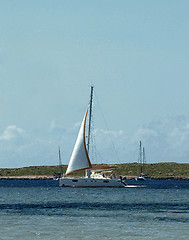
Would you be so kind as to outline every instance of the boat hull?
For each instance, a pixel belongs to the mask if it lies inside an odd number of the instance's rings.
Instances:
[[[152,179],[149,177],[143,177],[139,176],[141,177],[136,177],[136,179],[134,180],[139,181],[148,181]]]
[[[126,184],[116,179],[110,179],[86,178],[60,178],[59,181],[59,186],[64,187],[125,187]]]

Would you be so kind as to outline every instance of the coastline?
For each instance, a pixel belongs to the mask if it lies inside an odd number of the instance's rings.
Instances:
[[[36,176],[33,175],[29,176],[0,176],[0,180],[52,180],[55,178],[52,176],[47,176],[41,175],[43,176]],[[189,177],[184,176],[174,177],[170,176],[172,177],[151,177],[151,180],[181,180],[188,181],[189,179]],[[135,180],[136,176],[127,176],[127,180]]]
[[[52,180],[54,179],[53,176],[2,176],[1,175],[0,180]]]
[[[189,163],[160,162],[162,163],[146,164],[145,167],[145,174],[153,180],[189,180]],[[0,179],[32,179],[40,179],[38,180],[47,179],[52,179],[60,173],[60,166],[28,166],[30,167],[12,168],[0,168]],[[129,180],[133,180],[138,174],[138,163],[124,163],[122,164],[118,164],[116,169],[111,172],[117,176],[125,176]],[[74,176],[77,177],[85,176],[84,170],[83,172],[82,170],[75,173]],[[64,173],[66,172],[67,165],[62,165],[61,172]]]
[[[180,176],[176,177],[170,176],[172,177],[151,177],[151,180],[189,180],[189,177],[184,176]],[[127,180],[135,180],[136,176],[127,176]]]

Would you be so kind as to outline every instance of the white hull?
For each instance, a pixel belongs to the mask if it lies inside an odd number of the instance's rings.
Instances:
[[[116,179],[100,178],[60,178],[59,181],[59,186],[64,187],[124,187],[127,185]]]
[[[138,177],[134,180],[139,181],[148,181],[152,179],[150,177],[146,177],[140,176]]]

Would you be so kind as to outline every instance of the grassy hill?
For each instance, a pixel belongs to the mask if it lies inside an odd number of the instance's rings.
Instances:
[[[145,167],[145,173],[149,176],[153,178],[158,178],[179,177],[189,177],[189,164],[187,163],[176,163],[170,162],[168,163],[164,163],[146,164]],[[31,167],[15,168],[0,168],[0,177],[15,176],[44,176],[51,177],[53,176],[60,171],[58,166],[29,166]],[[137,176],[138,163],[127,163],[125,164],[118,164],[119,168],[114,170],[113,173],[114,173],[119,176]],[[84,171],[78,171],[78,172],[73,175],[75,176],[84,176]],[[65,172],[67,167],[68,166],[64,165],[62,166],[63,172],[64,174]]]

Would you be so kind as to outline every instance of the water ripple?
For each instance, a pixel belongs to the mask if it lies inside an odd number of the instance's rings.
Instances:
[[[25,203],[9,204],[0,204],[0,209],[13,209],[17,210],[28,209],[82,209],[99,210],[97,209],[106,210],[116,210],[114,211],[123,210],[146,210],[144,209],[151,210],[160,210],[158,211],[164,210],[162,211],[172,210],[178,212],[178,211],[182,212],[189,211],[189,203],[137,203],[111,203],[91,202],[83,202],[61,203],[57,203],[50,202],[46,203],[33,203],[29,204]]]

